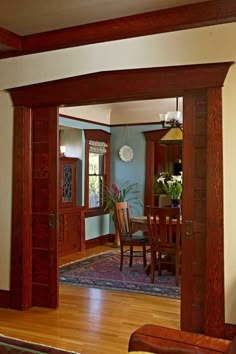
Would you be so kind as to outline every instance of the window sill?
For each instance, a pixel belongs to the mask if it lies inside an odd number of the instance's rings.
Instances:
[[[102,215],[109,214],[109,211],[104,211],[104,208],[90,208],[92,209],[87,209],[84,213],[84,214],[86,218]]]

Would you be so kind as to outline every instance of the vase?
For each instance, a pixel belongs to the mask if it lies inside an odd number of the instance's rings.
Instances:
[[[171,207],[180,207],[180,199],[171,199]]]

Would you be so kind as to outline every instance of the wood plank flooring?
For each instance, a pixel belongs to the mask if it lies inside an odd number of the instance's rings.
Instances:
[[[14,337],[78,352],[84,354],[127,354],[128,342],[131,333],[140,326],[146,323],[151,323],[173,328],[179,328],[180,314],[180,301],[178,300],[164,298],[139,294],[131,294],[106,290],[92,289],[61,285],[60,288],[60,305],[58,309],[54,310],[35,307],[25,311],[19,311],[4,309],[0,309],[0,333]],[[61,257],[59,263],[63,264],[101,252],[109,250],[109,245],[94,248],[79,254]]]

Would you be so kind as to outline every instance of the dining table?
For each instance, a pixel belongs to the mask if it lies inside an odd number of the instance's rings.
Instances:
[[[136,216],[131,218],[131,224],[132,232],[143,231],[148,237],[148,223],[147,216],[143,215],[139,216]],[[145,269],[145,273],[148,275],[150,275],[150,264],[148,264]],[[182,217],[180,217],[180,224],[182,224]],[[173,225],[175,223],[177,222],[174,220],[172,220]]]
[[[139,216],[136,216],[131,218],[131,223],[132,231],[135,232],[140,230],[143,231],[148,231],[148,225],[147,216],[143,215]],[[180,224],[182,224],[182,217],[180,217]],[[175,222],[175,220],[172,220],[173,225]]]

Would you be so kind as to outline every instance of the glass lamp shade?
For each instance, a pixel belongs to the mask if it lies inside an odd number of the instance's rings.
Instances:
[[[166,119],[170,120],[174,119],[175,120],[180,121],[182,117],[182,113],[179,111],[169,111],[171,112],[167,112],[167,114],[168,118]]]
[[[160,114],[159,115],[161,123],[162,122],[166,122],[168,118],[168,113],[162,113]]]
[[[60,152],[63,156],[66,152],[66,146],[60,146]]]
[[[180,144],[182,144],[183,136],[183,132],[181,128],[179,127],[173,127],[160,139],[159,143],[162,145]]]

